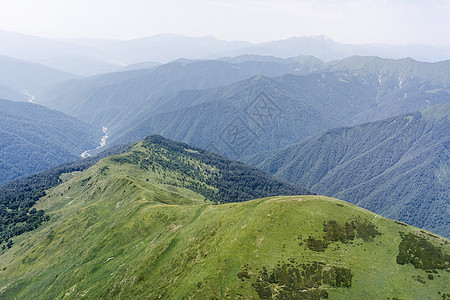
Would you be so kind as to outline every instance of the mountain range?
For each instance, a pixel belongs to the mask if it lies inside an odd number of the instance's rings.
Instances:
[[[280,148],[300,141],[329,128],[353,125],[415,111],[449,101],[450,61],[431,63],[418,62],[410,59],[390,60],[373,57],[352,57],[326,64],[316,58],[304,57],[283,60],[269,57],[245,56],[223,61],[179,61],[146,70],[123,72],[64,82],[48,89],[36,96],[38,103],[60,110],[97,126],[107,126],[111,131],[111,144],[137,141],[150,134],[161,134],[169,138],[219,152],[229,157],[238,158],[257,152]],[[235,144],[232,137],[226,137],[229,129],[238,128],[244,141],[241,145]]]
[[[197,148],[153,136],[143,140],[124,153],[104,159],[84,171],[62,174],[60,184],[49,190],[37,201],[36,209],[44,209],[49,218],[35,230],[16,237],[13,244],[3,248],[0,258],[0,297],[5,298],[155,298],[186,298],[281,299],[432,298],[444,298],[450,295],[448,288],[450,255],[448,240],[400,222],[396,222],[336,199],[313,195],[279,196],[234,203],[213,205],[210,201],[226,190],[241,194],[266,192],[257,187],[261,182],[276,189],[292,187],[261,172]],[[228,175],[247,179],[231,185]],[[272,190],[279,195],[282,190]]]
[[[237,56],[242,54],[275,56],[285,58],[303,55],[311,55],[328,62],[332,60],[341,59],[352,55],[375,56],[397,59],[407,57],[411,57],[417,60],[433,62],[449,59],[450,48],[419,45],[377,45],[373,44],[355,45],[340,43],[324,36],[294,37],[283,40],[265,42],[256,44],[243,41],[223,41],[210,36],[200,37],[189,37],[172,34],[163,34],[135,39],[125,40],[81,39],[54,40],[5,31],[0,31],[0,54],[39,63],[71,73],[81,75],[93,75],[121,70],[126,65],[146,62],[150,61],[164,63],[184,57],[190,59],[215,59],[227,56]]]
[[[394,45],[372,44],[362,44],[356,45],[341,43],[322,35],[315,36],[293,37],[283,40],[271,41],[249,46],[230,53],[229,55],[234,56],[245,54],[266,55],[286,58],[301,55],[311,55],[328,62],[334,60],[339,60],[347,57],[356,55],[363,56],[379,56],[385,58],[397,59],[409,57],[422,61],[433,62],[449,59],[450,50],[448,47],[438,47],[419,45]]]
[[[261,61],[246,61],[239,64],[233,64],[221,61],[188,61],[182,60],[154,68],[101,75],[78,80],[66,81],[52,87],[35,96],[38,98],[37,103],[68,113],[82,120],[114,128],[115,124],[134,110],[141,110],[143,105],[157,104],[158,98],[175,93],[182,90],[201,90],[228,84],[260,74],[272,76],[280,75],[300,69],[295,72],[306,73],[317,64],[316,60],[302,64],[294,61],[289,64],[284,64]],[[147,100],[150,103],[144,104]]]
[[[14,58],[42,64],[48,67],[54,68],[77,75],[91,75],[110,72],[117,70],[124,66],[111,61],[103,52],[98,49],[86,47],[66,42],[22,34],[0,30],[0,55],[8,56]]]
[[[314,57],[300,57],[285,59],[266,56],[246,55],[238,57],[215,60],[193,60],[181,59],[168,64],[148,68],[68,80],[36,92],[36,102],[65,112],[90,123],[91,128],[106,127],[108,146],[135,142],[150,134],[158,134],[236,159],[246,160],[249,155],[282,148],[305,140],[327,129],[360,124],[370,121],[382,120],[449,101],[449,61],[434,63],[423,63],[411,59],[391,60],[374,57],[350,57],[343,60],[326,63]],[[365,203],[367,195],[350,196],[334,189],[333,178],[320,188],[320,179],[303,184],[315,192],[340,198],[358,204],[383,215],[447,235],[445,200],[449,186],[432,180],[430,174],[428,182],[421,180],[422,186],[414,185],[406,192],[390,192],[404,186],[397,180],[388,188],[380,181],[371,180],[372,190],[383,190],[389,200],[376,205],[377,191]],[[441,137],[446,128],[431,126],[426,145],[441,144]],[[417,215],[410,215],[410,207],[418,205],[419,198],[432,191],[440,191],[425,202]],[[416,127],[387,127],[387,131],[393,134],[402,135]],[[377,163],[391,160],[389,151],[380,151]],[[16,170],[9,178],[30,174]],[[387,211],[393,202],[402,203],[398,208]],[[331,141],[327,146],[331,152],[336,151]],[[75,148],[79,154],[96,146],[83,149]],[[345,190],[351,181],[338,185]],[[424,152],[429,154],[432,148],[425,145]],[[406,144],[401,151],[406,151],[410,144]],[[373,134],[378,135],[378,129],[373,129]],[[413,158],[415,164],[421,158]],[[251,163],[259,166],[259,161]],[[440,124],[447,122],[444,118]],[[379,169],[383,172],[385,165]]]

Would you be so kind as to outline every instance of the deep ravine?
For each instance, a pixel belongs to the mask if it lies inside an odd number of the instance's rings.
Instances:
[[[24,92],[25,95],[29,97],[28,102],[33,103],[34,103],[35,98],[36,97],[27,92]]]
[[[90,152],[94,150],[100,149],[101,148],[105,146],[108,138],[108,131],[107,127],[103,126],[102,129],[103,134],[104,134],[100,141],[99,146],[98,146],[94,149],[87,150],[85,151],[80,155],[82,158],[86,158],[91,156]]]

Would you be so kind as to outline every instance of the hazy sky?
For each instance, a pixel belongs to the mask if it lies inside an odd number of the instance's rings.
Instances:
[[[69,38],[76,37],[128,39],[163,33],[174,33],[192,36],[212,35],[220,39],[231,40],[241,39],[256,42],[281,39],[293,36],[306,36],[322,34],[341,42],[360,43],[408,43],[450,46],[450,0],[239,0],[163,0],[159,1],[149,0],[0,0],[0,29],[52,38]]]

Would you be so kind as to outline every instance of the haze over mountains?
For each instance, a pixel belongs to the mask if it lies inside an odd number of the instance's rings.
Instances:
[[[148,61],[164,63],[181,58],[196,59],[207,59],[246,54],[253,54],[285,58],[303,55],[311,55],[325,61],[340,59],[353,55],[372,56],[378,56],[397,59],[407,57],[411,57],[417,60],[435,62],[448,59],[450,52],[450,47],[436,47],[417,45],[400,46],[384,45],[353,45],[340,43],[323,36],[299,37],[294,37],[284,40],[272,41],[256,44],[243,41],[222,41],[210,36],[202,37],[189,37],[172,34],[163,34],[131,40],[72,39],[68,40],[54,40],[10,32],[0,30],[0,55],[3,55],[39,63],[71,73],[82,75],[91,75],[121,70],[125,65],[140,63]]]
[[[33,94],[41,88],[47,87],[61,81],[78,78],[81,76],[79,76],[44,66],[40,64],[12,58],[5,56],[0,56],[0,98],[7,99],[12,99],[18,101],[33,101],[34,97]]]
[[[160,97],[172,95],[184,90],[201,90],[226,85],[258,75],[279,76],[290,72],[300,74],[307,74],[317,69],[321,62],[316,59],[302,59],[299,63],[294,59],[286,63],[260,61],[244,61],[237,64],[220,61],[198,61],[180,60],[151,69],[116,73],[96,76],[85,79],[63,82],[62,84],[53,86],[37,95],[38,102],[48,106],[71,114],[87,122],[100,123],[113,128],[118,126],[126,114],[132,111],[142,111],[143,109],[157,111],[156,107],[163,105],[164,99],[160,100]],[[178,109],[179,105],[175,107],[169,106],[169,110]],[[184,107],[191,106],[187,102]]]
[[[118,70],[118,65],[110,60],[99,49],[85,47],[69,43],[11,32],[4,31],[0,30],[0,55],[8,56],[19,59],[25,60],[42,64],[46,66],[59,69],[63,71],[80,75],[90,75]]]

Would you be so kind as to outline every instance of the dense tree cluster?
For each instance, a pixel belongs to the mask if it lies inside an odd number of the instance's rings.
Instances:
[[[424,237],[412,233],[404,234],[402,232],[402,240],[399,246],[399,252],[396,259],[398,264],[402,264],[402,265],[410,263],[416,268],[427,270],[445,269],[449,272],[450,264],[450,255],[446,254],[442,249],[434,245]]]
[[[355,218],[345,222],[345,224],[341,225],[335,220],[323,221],[323,228],[324,234],[323,239],[310,236],[305,240],[306,247],[317,252],[324,252],[331,243],[336,242],[340,242],[345,244],[350,243],[356,238],[360,238],[366,241],[372,241],[376,236],[381,235],[374,224],[360,218]]]
[[[345,288],[351,287],[353,275],[352,270],[344,267],[330,266],[320,262],[313,261],[307,264],[297,262],[294,258],[290,258],[287,262],[280,262],[273,268],[262,266],[261,269],[254,270],[248,265],[244,266],[237,276],[243,282],[248,280],[253,281],[252,286],[258,294],[260,299],[319,299],[328,298],[327,286],[336,288],[340,287]]]
[[[60,175],[66,173],[85,170],[103,158],[112,155],[120,153],[128,149],[128,146],[117,146],[103,152],[99,155],[59,166],[43,172],[10,182],[0,187],[0,243],[3,249],[13,246],[11,238],[21,234],[35,229],[43,222],[50,218],[41,210],[36,210],[33,206],[39,198],[45,196],[45,190],[55,186],[61,182]]]

